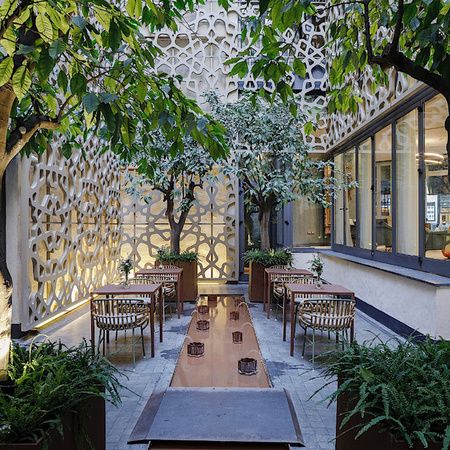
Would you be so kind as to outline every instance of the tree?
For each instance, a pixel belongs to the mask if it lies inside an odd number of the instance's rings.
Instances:
[[[292,115],[291,111],[298,109],[295,102],[291,100],[285,105],[277,99],[271,104],[259,97],[245,93],[237,103],[223,104],[215,94],[211,93],[206,97],[215,117],[223,123],[227,130],[228,143],[232,151],[232,159],[227,165],[226,170],[240,179],[247,199],[258,208],[262,250],[271,248],[269,232],[270,217],[272,212],[303,195],[310,201],[329,206],[329,196],[339,184],[336,179],[323,176],[324,168],[333,164],[314,159],[309,154],[310,148],[304,143],[302,131],[305,120],[302,115]]]
[[[146,38],[139,32],[141,28],[158,29],[166,26],[174,30],[184,11],[192,9],[204,0],[180,0],[176,2],[145,0],[129,0],[125,2],[105,0],[3,0],[0,9],[0,187],[9,163],[20,152],[45,152],[54,134],[60,134],[63,155],[69,156],[73,148],[83,148],[83,143],[92,134],[98,136],[98,151],[112,150],[128,160],[136,151],[136,129],[144,139],[151,139],[151,132],[157,128],[172,142],[174,151],[183,148],[183,139],[186,134],[217,156],[225,151],[221,127],[202,112],[195,102],[186,98],[178,87],[178,80],[155,72],[154,67],[158,51],[150,38]],[[4,376],[4,371],[7,361],[10,326],[9,300],[12,292],[12,280],[6,264],[4,205],[1,201],[0,222],[0,377]]]
[[[144,147],[136,157],[136,164],[138,168],[138,176],[133,175],[129,176],[130,186],[128,191],[131,195],[139,197],[148,202],[150,197],[144,194],[149,186],[152,191],[159,191],[163,196],[166,207],[165,214],[168,220],[171,234],[170,241],[170,251],[176,255],[180,255],[180,238],[190,211],[196,199],[196,191],[203,188],[205,181],[213,179],[213,169],[217,163],[206,150],[191,138],[185,138],[182,151],[173,152],[173,143],[165,140],[161,133],[155,134],[153,147]]]
[[[243,31],[243,38],[250,36],[250,46],[238,57],[229,61],[234,65],[231,73],[243,76],[250,70],[254,76],[274,81],[278,92],[285,98],[292,94],[292,90],[285,80],[294,72],[305,78],[305,64],[295,52],[294,43],[304,24],[314,16],[328,15],[329,23],[328,61],[329,65],[329,111],[356,112],[362,100],[361,79],[369,70],[373,79],[372,87],[375,92],[380,85],[388,85],[390,76],[389,69],[393,68],[431,87],[444,96],[449,106],[449,115],[444,123],[448,134],[447,151],[450,160],[450,4],[445,0],[361,0],[334,0],[326,6],[316,5],[308,0],[259,0],[259,16],[251,18]],[[294,30],[290,38],[286,38],[286,30]]]

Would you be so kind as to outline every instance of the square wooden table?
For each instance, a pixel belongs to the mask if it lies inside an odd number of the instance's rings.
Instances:
[[[291,327],[290,338],[290,355],[294,356],[294,345],[296,321],[295,312],[295,300],[296,296],[307,296],[311,297],[334,296],[345,298],[349,298],[355,300],[355,293],[346,288],[336,284],[323,284],[320,289],[314,284],[301,284],[287,283],[285,286],[285,294],[283,297],[283,341],[286,341],[287,306],[286,304],[288,296],[290,300],[290,322]],[[353,337],[354,329],[352,324],[351,335],[351,340]]]
[[[312,277],[313,273],[306,269],[291,268],[287,269],[279,268],[269,268],[271,267],[265,269],[264,274],[264,299],[263,297],[264,304],[263,308],[267,313],[267,318],[270,318],[270,312],[272,300],[272,287],[273,283],[278,277],[282,276],[297,275],[300,277]]]
[[[92,345],[95,349],[95,325],[93,317],[93,305],[92,301],[95,295],[99,295],[107,297],[116,297],[141,296],[149,298],[149,311],[151,346],[151,357],[155,357],[155,330],[154,315],[156,307],[156,297],[158,293],[162,299],[162,284],[130,284],[127,288],[120,284],[109,284],[96,289],[91,292],[91,337]],[[161,300],[159,304],[160,338],[160,342],[163,342],[163,303]]]
[[[158,267],[140,270],[135,273],[136,278],[144,277],[150,277],[153,275],[160,276],[164,276],[171,277],[167,281],[175,284],[176,293],[177,309],[177,314],[179,319],[183,310],[183,302],[181,302],[181,281],[183,272],[182,268],[175,266],[170,267],[166,267],[158,268]]]

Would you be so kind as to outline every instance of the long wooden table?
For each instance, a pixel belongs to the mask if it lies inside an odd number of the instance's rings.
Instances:
[[[144,269],[140,270],[135,273],[136,278],[144,277],[150,277],[153,275],[158,276],[163,276],[172,277],[167,281],[175,284],[176,293],[177,309],[177,314],[179,319],[183,310],[183,302],[181,302],[181,285],[183,270],[182,268],[175,266],[165,267],[159,268],[157,267],[148,269]]]
[[[92,301],[96,295],[99,295],[107,297],[118,297],[141,296],[149,298],[149,315],[151,342],[151,357],[155,357],[155,330],[154,315],[156,308],[156,299],[158,292],[162,300],[162,284],[132,284],[126,287],[120,284],[108,284],[96,289],[91,292],[91,339],[93,347],[95,348],[95,325],[93,317],[93,305]],[[159,308],[160,336],[160,342],[163,342],[163,301],[159,301]]]
[[[287,269],[279,268],[269,268],[264,269],[264,304],[263,308],[267,313],[267,318],[270,318],[270,314],[272,299],[272,286],[274,281],[276,281],[277,277],[288,276],[290,275],[295,276],[313,277],[313,273],[306,269],[291,268]]]
[[[285,294],[283,297],[283,341],[286,341],[287,304],[286,304],[288,296],[290,300],[290,355],[294,356],[294,346],[296,322],[295,311],[296,296],[307,296],[311,297],[334,296],[345,298],[355,299],[355,293],[346,288],[335,284],[323,284],[320,289],[314,284],[301,284],[287,283],[285,286]],[[354,328],[352,324],[351,333],[351,339],[353,338]]]

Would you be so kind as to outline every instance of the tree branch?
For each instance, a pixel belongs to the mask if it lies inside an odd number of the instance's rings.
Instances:
[[[393,36],[391,47],[392,51],[396,51],[398,50],[400,35],[403,28],[403,24],[404,4],[404,0],[398,0],[397,20],[396,23]]]
[[[15,10],[8,17],[7,15],[9,11],[5,14],[6,18],[1,22],[0,29],[0,39],[3,39],[4,35],[8,29],[12,24],[16,18],[18,18],[21,14],[28,6],[32,4],[32,0],[23,0],[23,2],[19,3]]]
[[[17,128],[11,132],[6,145],[6,151],[12,159],[18,153],[39,129],[55,130],[59,127],[59,123],[47,116],[43,115],[34,115],[23,122],[18,124]]]
[[[369,62],[373,57],[373,50],[371,41],[370,30],[370,26],[369,5],[369,0],[364,0],[363,4],[364,6],[364,15],[363,13],[364,20],[364,33],[366,41],[366,46]]]

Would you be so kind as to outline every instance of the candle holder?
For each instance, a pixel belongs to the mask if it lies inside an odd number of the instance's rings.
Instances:
[[[198,320],[197,323],[197,330],[204,331],[205,331],[209,330],[210,326],[210,322],[207,320]]]
[[[187,345],[187,352],[188,356],[195,357],[202,357],[204,354],[204,343],[198,342],[192,342]]]
[[[207,305],[198,305],[197,308],[198,313],[203,315],[204,314],[208,314],[209,312],[209,306]]]
[[[236,331],[232,332],[232,340],[234,344],[239,344],[243,342],[243,333],[240,331]]]
[[[257,373],[257,360],[253,358],[243,358],[238,361],[238,370],[240,374],[249,376]]]
[[[230,320],[237,320],[235,321],[239,320],[239,312],[237,311],[231,311],[230,314]]]

